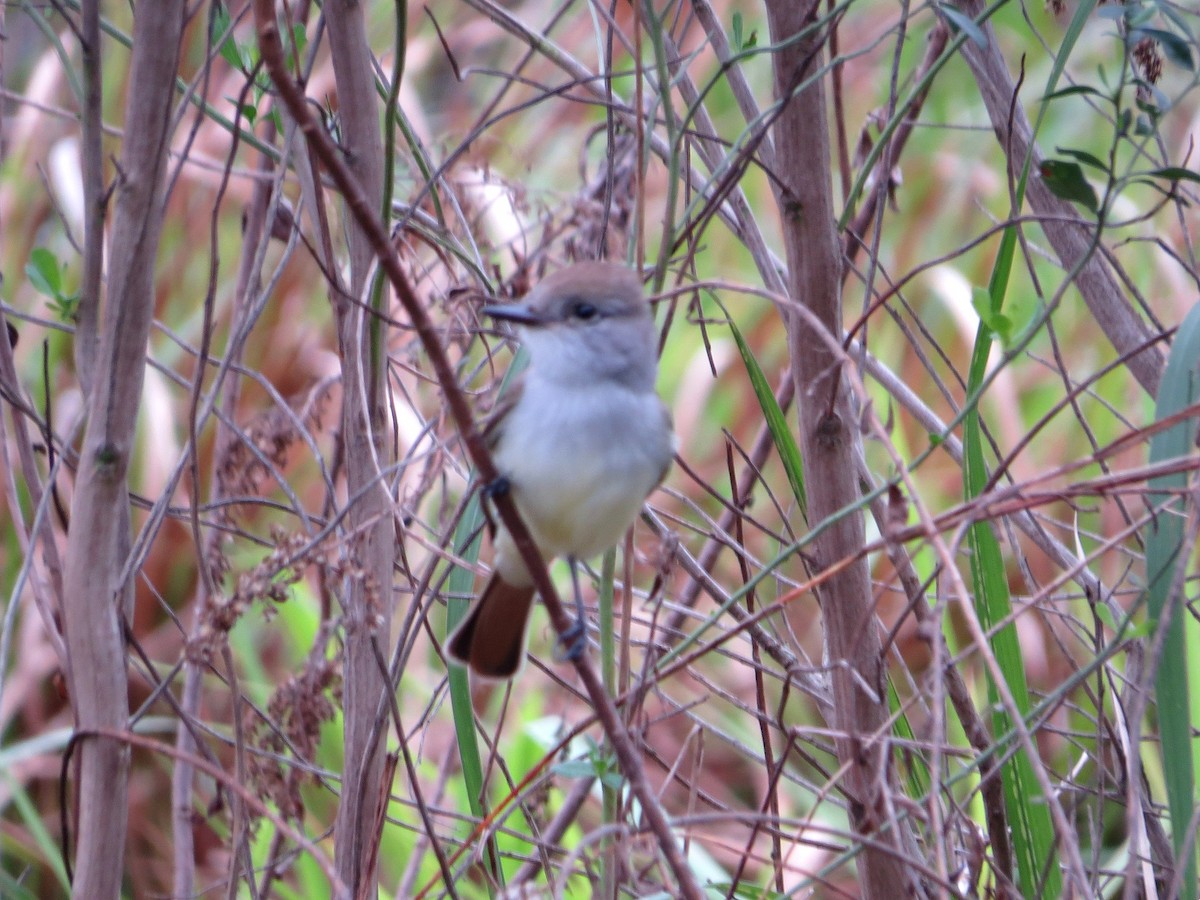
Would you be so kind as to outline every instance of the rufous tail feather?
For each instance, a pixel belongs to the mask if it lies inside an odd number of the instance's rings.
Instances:
[[[502,680],[512,678],[520,669],[523,662],[527,624],[535,593],[533,586],[514,586],[493,575],[477,602],[472,604],[468,614],[446,641],[446,650],[451,658],[467,666],[477,674],[487,678]]]

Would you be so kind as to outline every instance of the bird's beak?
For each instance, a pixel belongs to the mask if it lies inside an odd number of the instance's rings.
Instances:
[[[544,319],[531,311],[528,307],[518,303],[511,304],[500,304],[483,306],[482,312],[492,318],[502,321],[506,321],[521,325],[532,326],[540,325],[545,323]]]

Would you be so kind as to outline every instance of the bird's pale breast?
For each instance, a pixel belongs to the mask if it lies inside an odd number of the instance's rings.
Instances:
[[[532,379],[526,382],[524,395],[510,413],[496,448],[496,463],[510,481],[518,507],[545,556],[593,557],[615,545],[632,521],[645,498],[662,476],[672,455],[670,426],[658,396],[652,392],[636,392],[609,384],[593,388],[545,386]]]

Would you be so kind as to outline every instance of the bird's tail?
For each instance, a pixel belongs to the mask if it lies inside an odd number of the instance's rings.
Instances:
[[[471,607],[466,617],[448,638],[445,645],[448,655],[454,660],[467,666],[478,675],[491,679],[506,680],[517,674],[523,664],[527,625],[535,592],[533,586],[513,586],[494,574],[479,598]]]

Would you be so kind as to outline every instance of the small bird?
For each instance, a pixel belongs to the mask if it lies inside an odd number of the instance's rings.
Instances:
[[[483,312],[496,320],[513,323],[529,356],[528,369],[504,398],[483,432],[502,479],[491,489],[508,489],[544,560],[566,557],[575,580],[578,635],[566,636],[569,657],[585,647],[582,603],[576,575],[576,561],[594,557],[614,546],[632,523],[646,497],[662,480],[673,456],[674,440],[670,415],[656,392],[657,332],[639,277],[629,268],[608,262],[581,262],[546,277],[519,303],[485,306]],[[511,679],[523,664],[527,624],[535,592],[530,575],[510,535],[500,524],[494,537],[494,573],[479,598],[445,644],[450,658],[489,679]]]

